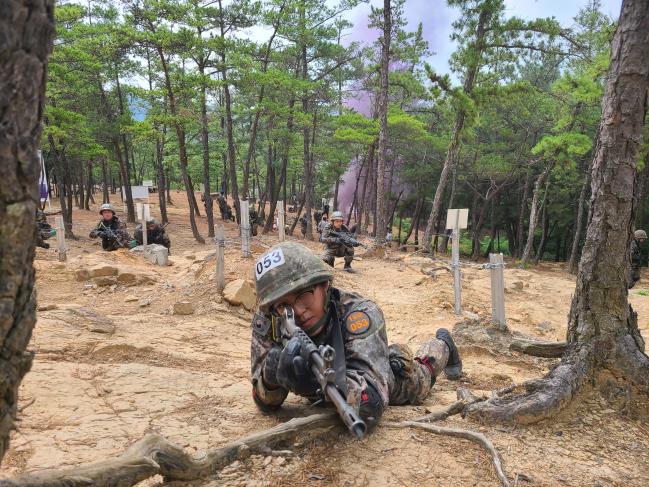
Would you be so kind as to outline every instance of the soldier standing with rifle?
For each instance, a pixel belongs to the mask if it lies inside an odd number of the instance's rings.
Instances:
[[[351,265],[354,255],[354,247],[361,245],[353,236],[346,225],[343,224],[343,216],[341,211],[334,211],[332,215],[331,220],[322,230],[321,240],[325,245],[322,260],[333,268],[336,257],[344,257],[344,271],[352,271]]]
[[[420,404],[427,397],[439,374],[444,371],[448,379],[457,380],[462,376],[462,364],[458,351],[448,330],[442,328],[413,354],[406,345],[394,344],[389,346],[383,313],[375,303],[357,294],[336,289],[332,286],[333,272],[306,247],[294,242],[284,242],[269,250],[255,264],[256,289],[259,302],[252,324],[251,359],[252,398],[263,412],[277,411],[290,392],[311,400],[334,406],[350,431],[360,437],[381,418],[386,405]]]
[[[95,238],[100,237],[102,240],[102,248],[107,251],[113,251],[119,248],[130,248],[132,245],[132,240],[127,232],[125,223],[121,222],[115,214],[113,207],[108,203],[101,205],[99,213],[102,217],[96,228],[90,232],[90,238]]]

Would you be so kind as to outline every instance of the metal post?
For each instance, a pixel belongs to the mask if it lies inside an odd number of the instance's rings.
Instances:
[[[55,221],[56,227],[56,232],[59,256],[58,257],[59,261],[63,262],[67,259],[65,243],[65,228],[64,219],[62,215],[56,217]]]
[[[216,254],[216,284],[217,292],[222,293],[225,286],[224,252],[225,243],[224,234],[224,225],[216,225],[215,230]]]
[[[452,231],[451,237],[452,241],[452,262],[451,267],[453,268],[455,303],[454,307],[456,315],[461,315],[461,277],[459,257],[459,231],[457,225]]]
[[[240,200],[241,219],[240,230],[241,234],[242,248],[242,255],[245,257],[251,257],[250,248],[250,235],[249,212],[249,204],[247,200]]]
[[[503,253],[498,254],[489,254],[489,265],[491,273],[492,316],[493,320],[506,327],[504,300],[504,264]]]
[[[285,223],[284,206],[283,201],[277,201],[278,207],[278,229],[279,241],[282,242],[285,240]]]

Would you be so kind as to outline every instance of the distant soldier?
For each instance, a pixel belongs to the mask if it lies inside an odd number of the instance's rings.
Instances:
[[[126,230],[126,225],[118,219],[112,206],[108,203],[101,205],[99,213],[102,217],[96,228],[90,232],[90,238],[95,238],[100,237],[102,240],[102,248],[107,251],[113,251],[119,248],[131,248],[131,239]]]
[[[51,246],[44,241],[57,234],[56,232],[51,226],[48,222],[45,213],[41,210],[37,208],[35,221],[36,227],[36,246],[41,247],[47,249]]]
[[[251,232],[252,236],[257,236],[258,228],[257,230],[259,215],[255,208],[255,199],[251,199],[249,209],[249,221],[251,228]]]
[[[221,193],[221,194],[217,196],[217,201],[219,208],[222,220],[229,220],[228,213],[228,207],[226,199],[223,193]]]
[[[298,223],[300,224],[300,230],[303,237],[304,238],[306,237],[307,227],[307,220],[306,213],[298,219]]]
[[[629,289],[634,287],[636,283],[640,280],[641,276],[640,270],[642,265],[642,253],[641,249],[648,236],[644,230],[636,230],[634,233],[634,237],[630,245],[630,258],[631,268],[628,285]]]
[[[343,224],[343,216],[341,211],[336,211],[332,213],[331,222],[324,226],[322,233],[321,240],[325,245],[324,252],[322,257],[323,261],[333,267],[336,257],[344,257],[344,270],[351,271],[351,265],[354,255],[354,246],[345,241],[345,235],[352,235],[347,226]]]
[[[146,221],[147,233],[147,244],[157,244],[165,247],[170,251],[170,239],[165,230],[166,225],[162,225],[157,219],[151,219]],[[135,229],[134,238],[138,245],[143,245],[143,233],[141,224],[138,224]]]
[[[318,226],[322,218],[322,212],[318,210],[317,209],[314,213],[314,220],[316,224],[316,228]]]
[[[320,235],[320,241],[322,241],[322,234],[324,229],[329,222],[326,214],[324,214],[319,224],[318,225],[317,230]]]

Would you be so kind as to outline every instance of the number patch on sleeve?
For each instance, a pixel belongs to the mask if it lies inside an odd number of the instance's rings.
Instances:
[[[255,268],[255,272],[256,280],[259,280],[267,272],[281,265],[285,264],[285,259],[283,254],[282,249],[276,249],[262,256],[256,263]]]

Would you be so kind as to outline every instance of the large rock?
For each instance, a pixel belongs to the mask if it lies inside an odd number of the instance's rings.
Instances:
[[[194,313],[194,309],[192,303],[184,301],[174,303],[173,310],[173,315],[189,315]]]
[[[135,271],[131,271],[120,269],[119,274],[117,277],[117,283],[127,286],[132,286],[146,284],[150,284],[155,282],[155,278],[152,276],[146,273]]]
[[[146,246],[146,250],[144,246],[137,246],[129,251],[135,254],[142,255],[145,259],[157,265],[165,266],[168,264],[169,252],[167,248],[161,245],[157,244],[150,244]]]
[[[254,310],[257,301],[255,289],[253,285],[249,280],[238,279],[228,283],[223,292],[223,296],[226,301],[231,304],[237,306],[241,305],[250,310]]]

